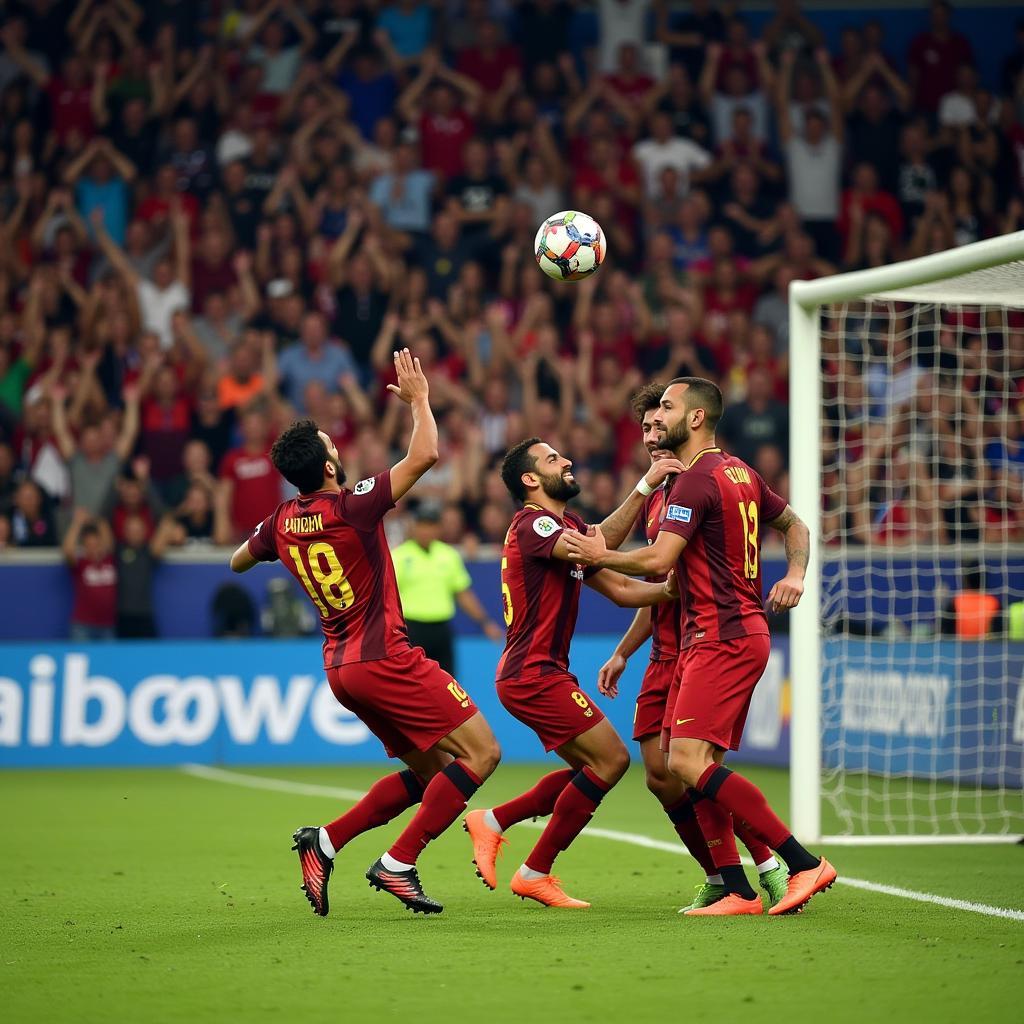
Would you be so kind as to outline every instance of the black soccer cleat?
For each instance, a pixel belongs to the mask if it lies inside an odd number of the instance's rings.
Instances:
[[[434,914],[442,912],[444,906],[425,895],[415,867],[405,871],[390,871],[383,866],[380,858],[367,870],[366,877],[371,887],[377,890],[386,892],[396,897],[400,902],[414,913]]]
[[[319,843],[319,827],[300,827],[293,835],[295,843],[291,849],[298,853],[304,884],[301,886],[316,915],[326,917],[329,911],[328,892],[328,883],[333,867],[333,861],[324,854]]]

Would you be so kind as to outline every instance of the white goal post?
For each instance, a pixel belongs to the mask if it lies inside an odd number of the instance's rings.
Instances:
[[[959,394],[966,379],[959,350],[940,354],[940,341],[999,356],[1007,366],[1018,356],[1006,347],[1021,345],[1019,310],[1024,309],[1024,235],[1023,231],[892,265],[793,283],[790,288],[790,502],[809,527],[811,559],[802,603],[790,613],[791,747],[791,822],[801,842],[922,843],[1019,841],[1024,828],[1021,749],[1024,743],[1024,643],[1011,640],[1006,628],[969,641],[947,631],[940,608],[951,572],[1002,572],[1003,605],[1024,601],[1018,568],[1024,573],[1024,545],[1011,543],[1011,525],[986,527],[983,509],[970,512],[973,523],[983,522],[979,538],[948,534],[942,521],[930,545],[921,543],[914,526],[894,526],[892,491],[898,483],[891,452],[914,451],[914,443],[863,448],[880,454],[874,464],[889,484],[876,486],[870,457],[845,454],[841,420],[850,405],[842,370],[825,372],[822,353],[842,352],[833,365],[847,366],[855,384],[894,380],[895,350],[913,367],[911,389],[921,377],[936,381],[934,394],[958,411],[950,420],[951,446],[970,437],[974,452],[1012,412],[986,413],[983,392],[967,413]],[[932,502],[933,523],[952,511],[936,497],[940,489],[915,489],[913,457],[899,479],[904,507]],[[896,406],[892,390],[879,399],[888,411],[865,413],[863,431],[894,429],[886,418]],[[887,625],[871,622],[872,608],[901,601],[913,611],[891,616]],[[932,725],[888,726],[915,703]],[[861,458],[858,488],[844,474],[844,458]],[[917,415],[913,397],[899,408],[906,420]],[[866,601],[863,621],[853,622],[849,608]],[[1004,530],[1001,541],[984,543],[997,527]],[[886,347],[899,334],[901,348]],[[839,509],[827,523],[825,509]]]

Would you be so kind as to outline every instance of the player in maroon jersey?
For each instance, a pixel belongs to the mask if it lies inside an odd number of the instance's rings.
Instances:
[[[684,783],[668,771],[665,753],[662,749],[662,733],[669,693],[679,660],[681,608],[678,601],[638,609],[632,623],[598,674],[598,692],[614,700],[618,693],[618,682],[630,656],[651,638],[650,658],[635,706],[633,739],[639,744],[649,790],[661,804],[681,840],[706,874],[706,882],[699,886],[695,899],[680,912],[711,904],[725,895],[724,886],[696,817],[695,808]],[[755,862],[761,888],[765,890],[772,905],[786,893],[786,873],[767,846],[739,821],[734,828]],[[632,398],[631,407],[641,426],[643,444],[654,460],[661,453],[659,432],[654,422],[665,386],[653,382],[640,389]],[[658,537],[667,507],[667,497],[673,478],[669,477],[645,499],[639,521],[649,545]],[[652,582],[662,582],[662,575],[647,577]]]
[[[443,906],[424,894],[415,865],[419,853],[463,812],[468,801],[499,762],[499,749],[493,733],[465,690],[446,672],[409,643],[382,519],[437,460],[437,429],[428,401],[428,384],[418,361],[405,349],[394,354],[397,382],[388,389],[411,407],[413,426],[407,455],[391,469],[358,482],[352,490],[343,489],[345,478],[334,442],[310,420],[298,421],[282,433],[270,452],[275,466],[300,492],[257,526],[251,537],[232,554],[231,568],[242,573],[259,563],[280,559],[302,585],[320,612],[326,677],[338,701],[357,715],[382,742],[389,756],[401,758],[408,768],[379,780],[351,810],[325,826],[299,828],[294,834],[306,895],[318,916],[328,914],[328,883],[337,851],[362,832],[386,823],[417,802],[420,808],[393,845],[366,872],[372,887],[391,893],[414,912],[438,913]]]
[[[794,607],[800,599],[809,556],[807,527],[746,463],[722,452],[715,444],[715,430],[722,413],[722,394],[714,382],[687,376],[669,382],[655,420],[663,448],[674,453],[686,467],[673,481],[662,526],[654,545],[628,554],[609,550],[599,530],[591,536],[566,533],[569,556],[583,563],[647,576],[676,569],[683,608],[682,650],[669,736],[669,770],[694,791],[697,817],[727,894],[712,905],[687,911],[691,915],[714,916],[762,913],[762,907],[741,868],[729,817],[744,822],[786,861],[789,871],[787,894],[767,912],[774,915],[795,911],[836,880],[836,872],[826,859],[813,856],[792,835],[754,784],[722,765],[725,750],[738,748],[751,696],[767,662],[771,642],[761,592],[760,525],[765,522],[785,535],[788,574],[772,588],[767,600],[773,612]]]
[[[509,449],[502,466],[502,477],[511,495],[524,503],[507,531],[500,570],[507,636],[497,672],[497,692],[506,710],[535,731],[547,751],[555,750],[570,767],[544,776],[532,789],[503,805],[467,814],[465,826],[473,842],[478,873],[491,890],[496,887],[495,863],[506,828],[527,818],[551,815],[551,819],[524,865],[512,876],[512,892],[551,907],[586,908],[589,903],[569,897],[550,873],[555,858],[584,828],[603,798],[628,769],[629,754],[618,734],[581,688],[569,668],[569,647],[577,616],[580,590],[583,581],[623,607],[638,607],[676,599],[671,583],[649,584],[610,571],[585,570],[567,555],[566,534],[588,528],[565,505],[581,491],[571,471],[572,463],[538,438],[530,438]],[[672,458],[656,461],[630,497],[600,524],[606,538],[615,546],[625,539],[645,496],[681,465]]]

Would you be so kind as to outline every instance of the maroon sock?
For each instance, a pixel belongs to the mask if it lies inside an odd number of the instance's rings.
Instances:
[[[328,837],[337,852],[356,836],[390,821],[404,810],[421,801],[426,783],[409,768],[399,772],[379,779],[361,799],[346,813],[325,826]]]
[[[675,830],[687,849],[707,875],[717,874],[717,870],[715,866],[696,815],[695,806],[689,795],[685,796],[665,810]]]
[[[692,795],[696,817],[707,844],[707,848],[715,870],[708,873],[721,873],[723,868],[740,866],[740,859],[735,840],[732,816],[727,809],[697,792]]]
[[[555,802],[551,818],[536,845],[525,861],[527,867],[546,875],[550,873],[554,860],[560,852],[568,847],[590,820],[594,812],[611,786],[595,774],[590,768],[585,766],[573,775],[571,782],[565,786]]]
[[[753,783],[722,765],[712,764],[702,774],[695,788],[716,803],[732,814],[734,820],[743,822],[773,850],[779,850],[783,843],[790,836],[791,832],[770,808],[764,795]]]
[[[429,842],[445,831],[465,809],[468,801],[482,784],[481,780],[460,761],[455,760],[430,780],[423,794],[420,808],[388,852],[395,860],[414,865],[418,856]]]
[[[575,769],[567,768],[544,776],[529,790],[517,797],[492,809],[492,813],[503,830],[518,822],[534,817],[546,817],[552,813],[557,799],[564,789],[572,780],[576,773]]]
[[[773,856],[772,850],[759,836],[755,835],[748,822],[733,817],[733,826],[736,837],[744,844],[755,864],[758,865],[763,863]]]

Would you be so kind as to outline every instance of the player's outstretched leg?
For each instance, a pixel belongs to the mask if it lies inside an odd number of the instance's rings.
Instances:
[[[389,850],[368,869],[366,876],[371,886],[379,890],[389,892],[414,912],[439,913],[443,906],[425,895],[415,866],[418,856],[431,840],[443,833],[465,809],[467,802],[499,763],[500,751],[492,732],[482,714],[477,713],[437,743],[437,748],[452,755],[455,759],[431,779],[425,789],[419,810]]]
[[[708,806],[704,813],[710,822],[718,819],[711,807],[719,808],[730,813],[734,819],[746,822],[754,833],[781,856],[786,863],[789,875],[786,895],[768,911],[773,916],[800,910],[815,894],[831,886],[836,879],[836,871],[826,859],[813,856],[793,837],[790,831],[771,809],[761,791],[750,781],[713,760],[711,743],[696,739],[672,739],[669,763],[670,770],[706,798]],[[700,817],[702,827],[710,842],[712,838],[704,817]],[[698,816],[703,812],[698,803]]]
[[[529,790],[507,802],[487,810],[475,810],[466,815],[463,826],[472,840],[477,873],[487,887],[494,891],[497,883],[495,862],[507,840],[503,836],[503,832],[516,823],[532,818],[549,816],[553,812],[557,799],[576,774],[576,769],[567,768],[545,775]]]
[[[578,767],[570,782],[564,788],[555,801],[550,821],[525,862],[512,877],[510,888],[523,899],[529,898],[548,906],[577,909],[589,907],[589,903],[568,896],[561,888],[560,881],[551,874],[554,861],[558,854],[569,846],[590,820],[606,794],[624,775],[629,763],[629,754],[621,739],[607,720],[603,720],[595,726],[557,748],[558,754],[571,765]]]

